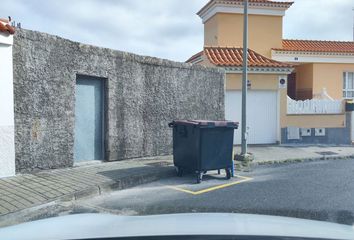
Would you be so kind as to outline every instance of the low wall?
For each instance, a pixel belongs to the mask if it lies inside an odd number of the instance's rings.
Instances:
[[[281,143],[286,144],[290,143],[313,144],[351,144],[351,113],[344,113],[346,114],[320,115],[286,115],[287,127],[283,127],[281,130]],[[310,136],[303,136],[299,135],[299,139],[289,139],[288,127],[297,128],[301,129],[302,128],[311,129],[311,133]],[[325,136],[315,136],[315,128],[323,128],[325,131]]]
[[[16,34],[14,40],[14,74],[15,118],[16,168],[18,172],[24,172],[36,169],[46,169],[73,166],[73,155],[75,112],[75,83],[78,74],[106,78],[107,103],[105,144],[106,160],[111,161],[141,157],[171,154],[171,132],[166,123],[175,119],[224,119],[224,72],[220,70],[154,58],[140,56],[123,52],[81,44],[47,34],[26,30],[19,30]]]
[[[286,126],[296,126],[302,128],[344,128],[346,125],[346,116],[343,112],[343,114],[302,114],[290,115],[286,115]]]

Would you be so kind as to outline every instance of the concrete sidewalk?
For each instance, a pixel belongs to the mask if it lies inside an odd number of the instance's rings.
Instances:
[[[308,145],[299,146],[299,145],[271,145],[267,146],[249,146],[247,151],[255,157],[253,163],[257,165],[269,164],[280,163],[286,163],[308,161],[324,160],[337,159],[341,159],[354,158],[354,146],[339,146],[317,145],[312,146]],[[233,148],[235,153],[240,153],[241,151],[239,146]]]
[[[159,157],[139,159],[133,159],[124,161],[100,163],[65,169],[52,170],[29,174],[23,174],[13,177],[0,179],[0,227],[11,224],[31,220],[32,213],[41,214],[46,214],[48,211],[47,206],[55,206],[61,203],[71,203],[78,199],[91,197],[107,193],[113,190],[118,190],[132,187],[137,185],[154,181],[168,177],[175,176],[172,156],[167,156],[163,157]],[[257,146],[257,147],[251,146],[248,151],[255,155],[254,165],[296,162],[314,160],[337,159],[345,159],[354,158],[354,147],[347,146]],[[239,147],[235,147],[235,153],[240,152]]]
[[[158,180],[167,177],[175,176],[175,172],[171,156],[153,158],[135,159],[117,162],[99,163],[71,168],[45,171],[31,174],[23,174],[12,177],[0,179],[0,227],[21,222],[27,217],[29,221],[33,216],[30,212],[41,212],[38,210],[61,202],[71,202],[78,199],[100,195],[115,190],[123,189]]]

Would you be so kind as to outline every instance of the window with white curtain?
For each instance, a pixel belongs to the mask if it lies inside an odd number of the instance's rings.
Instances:
[[[354,72],[344,72],[343,75],[343,98],[354,98]]]

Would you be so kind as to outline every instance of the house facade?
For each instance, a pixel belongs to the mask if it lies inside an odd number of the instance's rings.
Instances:
[[[323,91],[324,87],[330,96],[335,99],[350,98],[354,97],[353,85],[354,59],[354,42],[324,41],[294,40],[283,40],[283,44],[282,48],[272,48],[271,58],[279,61],[292,63],[296,67],[289,80],[289,85],[288,94],[291,98],[301,100],[314,98]]]
[[[248,143],[253,144],[304,143],[351,144],[351,114],[345,112],[343,99],[353,96],[354,44],[353,42],[340,42],[289,40],[283,39],[283,19],[288,8],[292,6],[293,2],[285,1],[249,0],[249,38],[248,61],[249,70],[248,83],[248,104],[247,108],[248,124]],[[186,61],[189,63],[223,68],[226,72],[225,112],[227,119],[241,121],[242,56],[243,36],[243,0],[210,0],[198,13],[204,25],[204,49]],[[240,133],[236,133],[234,140],[236,144],[240,143]]]

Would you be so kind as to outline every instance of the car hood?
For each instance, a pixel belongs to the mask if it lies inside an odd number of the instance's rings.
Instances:
[[[293,237],[334,239],[354,239],[354,228],[351,226],[325,222],[284,217],[246,214],[200,213],[192,214],[177,214],[142,216],[122,216],[103,214],[86,214],[70,215],[40,220],[8,227],[0,229],[0,239],[23,239],[72,239],[112,237],[132,237],[153,236],[210,235],[257,236],[270,236]]]

